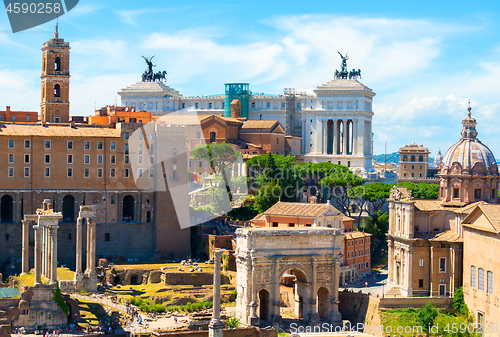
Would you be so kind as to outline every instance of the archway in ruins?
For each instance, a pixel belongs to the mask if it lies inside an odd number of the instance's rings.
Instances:
[[[300,270],[295,267],[295,268],[289,270],[288,273],[295,276],[294,283],[294,303],[295,301],[294,310],[294,315],[298,318],[304,318],[304,313],[308,311],[305,302],[304,304],[303,298],[307,298],[308,285],[308,281],[306,275],[306,273]],[[280,278],[281,280],[282,274]]]
[[[258,294],[259,302],[259,318],[263,320],[268,322],[270,321],[270,317],[269,312],[270,312],[269,308],[270,304],[269,297],[269,293],[270,292],[265,289],[261,289]]]
[[[326,287],[322,287],[318,289],[317,296],[317,311],[320,317],[324,319],[329,319],[330,310],[329,291]]]
[[[74,197],[70,195],[66,195],[63,199],[63,207],[62,212],[63,218],[63,222],[75,222],[74,215],[75,214],[74,210],[75,206],[75,201]]]
[[[123,198],[123,220],[126,221],[134,221],[134,208],[135,204],[133,196],[129,195],[128,195]]]
[[[13,198],[9,195],[4,195],[0,200],[1,206],[1,210],[0,208],[1,214],[1,222],[4,223],[9,223],[13,222]]]

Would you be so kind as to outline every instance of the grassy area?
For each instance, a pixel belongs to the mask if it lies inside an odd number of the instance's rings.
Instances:
[[[382,323],[385,328],[385,331],[397,331],[398,327],[418,327],[419,325],[417,320],[417,316],[418,310],[413,308],[406,308],[404,309],[393,309],[382,311],[380,313]],[[413,336],[414,334],[423,333],[421,332],[417,332],[413,333],[408,333],[410,334],[401,333],[401,335],[406,336]]]
[[[32,269],[29,273],[17,276],[18,281],[19,280],[22,285],[33,286],[34,284],[34,270]],[[74,278],[74,272],[67,268],[58,268],[57,270],[57,274],[58,280],[73,280]],[[42,283],[46,284],[50,283],[43,276],[42,279]]]
[[[90,301],[86,301],[79,299],[79,305],[80,313],[82,320],[81,326],[88,329],[88,326],[96,326],[99,322],[103,322],[107,316],[106,312],[102,305],[98,303]]]

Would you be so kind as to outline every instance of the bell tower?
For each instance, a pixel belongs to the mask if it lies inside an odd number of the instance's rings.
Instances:
[[[41,113],[40,118],[43,123],[69,123],[69,82],[70,78],[69,65],[70,48],[68,42],[64,42],[64,39],[59,38],[58,29],[58,24],[56,28],[53,38],[43,44],[42,53],[41,97]]]

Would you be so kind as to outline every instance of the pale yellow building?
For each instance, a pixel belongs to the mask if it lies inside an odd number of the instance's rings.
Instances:
[[[406,145],[399,150],[398,152],[400,156],[400,170],[399,170],[401,178],[426,178],[429,164],[429,150],[422,145],[412,144],[410,145]]]

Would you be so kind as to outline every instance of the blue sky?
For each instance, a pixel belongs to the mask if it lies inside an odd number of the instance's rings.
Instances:
[[[374,154],[383,153],[386,141],[389,153],[406,144],[417,143],[428,147],[434,157],[439,148],[444,151],[460,138],[461,120],[466,114],[467,100],[472,100],[473,115],[478,121],[479,138],[500,157],[500,139],[498,132],[500,73],[500,3],[496,1],[421,1],[415,2],[391,1],[247,1],[93,1],[81,0],[77,7],[59,19],[61,36],[71,44],[71,115],[88,115],[93,113],[94,105],[114,104],[119,90],[139,80],[144,68],[142,56],[155,56],[156,69],[167,71],[167,84],[186,95],[196,95],[222,93],[224,82],[250,82],[252,91],[280,94],[285,86],[309,90],[329,81],[340,62],[337,51],[349,52],[349,67],[362,69],[362,82],[377,93],[374,99]],[[11,32],[6,13],[1,13],[0,22],[0,108],[10,104],[12,109],[39,110],[40,91],[41,45],[53,35],[55,21],[15,34]]]

